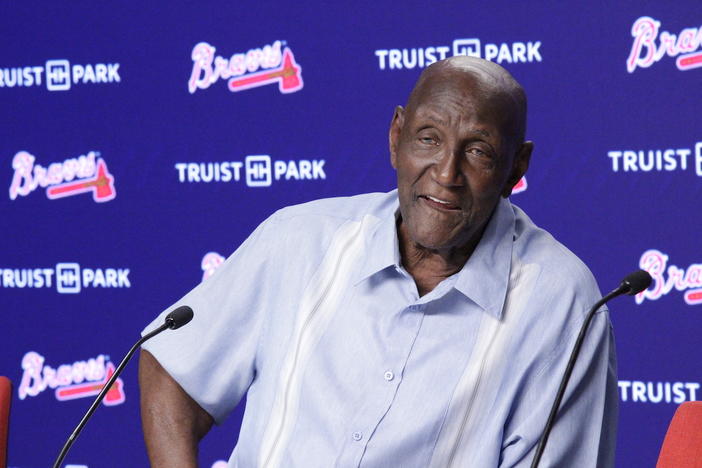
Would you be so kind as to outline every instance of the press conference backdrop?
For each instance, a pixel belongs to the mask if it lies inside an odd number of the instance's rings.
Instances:
[[[528,138],[536,142],[531,167],[511,198],[590,266],[603,290],[613,289],[624,274],[640,266],[653,274],[653,286],[640,296],[616,300],[611,306],[619,359],[620,420],[617,467],[653,466],[669,420],[679,403],[701,397],[702,275],[701,221],[702,181],[702,4],[696,0],[669,2],[509,2],[327,2],[314,5],[295,2],[134,2],[120,5],[91,2],[3,2],[0,6],[0,166],[2,242],[0,248],[0,372],[15,382],[10,438],[9,466],[27,468],[48,466],[92,399],[147,322],[195,285],[206,279],[261,221],[280,207],[314,199],[393,189],[396,184],[387,149],[387,132],[394,106],[403,103],[423,67],[438,59],[459,54],[477,55],[503,65],[524,85],[529,97]],[[147,466],[139,419],[136,364],[126,369],[68,456],[67,462],[83,468]],[[220,466],[236,442],[243,405],[202,443],[201,466]]]

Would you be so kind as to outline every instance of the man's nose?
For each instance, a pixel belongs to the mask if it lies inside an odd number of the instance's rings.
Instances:
[[[433,171],[435,181],[441,185],[447,187],[460,186],[464,185],[465,180],[461,170],[463,154],[455,150],[447,149],[446,151],[442,151],[434,165]]]

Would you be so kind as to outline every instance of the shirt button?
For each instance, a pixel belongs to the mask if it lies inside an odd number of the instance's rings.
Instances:
[[[393,372],[388,370],[384,373],[384,377],[386,381],[390,381],[393,380],[394,376],[394,374]]]
[[[363,437],[362,433],[360,432],[354,432],[352,435],[353,439],[356,441],[360,441]]]

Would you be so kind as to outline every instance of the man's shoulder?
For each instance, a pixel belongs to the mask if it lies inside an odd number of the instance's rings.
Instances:
[[[358,221],[369,215],[380,219],[393,214],[397,204],[396,191],[385,193],[376,192],[342,197],[324,198],[282,208],[272,216],[277,222],[294,224],[310,222],[314,224],[325,223],[336,225],[348,221]]]
[[[338,234],[349,223],[366,221],[368,216],[374,218],[369,225],[379,225],[381,219],[393,215],[397,199],[393,192],[388,193],[372,193],[352,196],[321,199],[279,209],[259,227],[261,242],[256,243],[261,247],[261,254],[267,258],[286,258],[288,262],[297,261],[300,274],[311,273],[319,263]]]
[[[599,296],[599,290],[595,278],[586,264],[574,253],[547,231],[535,225],[527,215],[518,207],[513,205],[515,213],[515,254],[522,263],[539,265],[541,273],[540,282],[558,289],[586,291],[589,297]]]

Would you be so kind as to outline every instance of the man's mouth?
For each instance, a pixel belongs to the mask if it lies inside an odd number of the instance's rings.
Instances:
[[[460,207],[448,201],[429,195],[421,195],[418,197],[423,199],[431,206],[438,209],[443,210],[455,211],[460,210]]]

